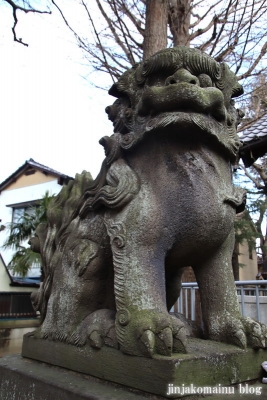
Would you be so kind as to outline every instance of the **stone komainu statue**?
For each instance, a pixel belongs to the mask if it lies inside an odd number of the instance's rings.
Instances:
[[[186,352],[186,330],[182,321],[168,313],[179,295],[181,275],[185,266],[192,265],[199,285],[206,338],[234,344],[242,348],[250,347],[257,348],[266,346],[266,326],[249,318],[242,317],[239,311],[231,264],[234,239],[234,218],[244,205],[244,192],[232,185],[231,165],[237,157],[240,143],[235,130],[242,115],[234,106],[233,98],[242,94],[242,88],[227,65],[218,63],[202,52],[181,46],[159,52],[146,61],[125,72],[108,92],[118,99],[105,110],[114,126],[114,135],[100,139],[106,154],[99,176],[93,181],[89,173],[84,172],[68,184],[51,203],[48,213],[48,222],[38,227],[35,238],[31,240],[32,248],[41,253],[45,278],[38,293],[32,295],[35,309],[41,311],[42,325],[34,334],[46,340],[61,341],[78,346],[90,345],[96,348],[106,345],[118,348],[125,353],[150,357],[154,354],[169,355],[173,352]]]

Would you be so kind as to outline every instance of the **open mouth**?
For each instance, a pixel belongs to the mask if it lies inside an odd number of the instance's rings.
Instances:
[[[124,135],[121,135],[121,145],[124,149],[128,149],[148,135],[153,135],[154,132],[166,130],[164,134],[165,135],[171,132],[177,135],[177,140],[187,136],[188,132],[194,132],[201,142],[201,138],[209,138],[218,143],[229,153],[230,157],[235,157],[240,147],[240,142],[236,133],[235,125],[233,123],[229,125],[224,122],[220,122],[210,115],[194,112],[174,111],[172,112],[163,112],[153,116],[136,116],[134,131]]]
[[[167,127],[174,126],[177,130],[177,134],[182,133],[184,128],[189,127],[197,127],[200,131],[204,133],[211,134],[218,136],[225,136],[227,133],[224,123],[218,121],[210,115],[195,112],[181,111],[174,111],[172,112],[163,112],[153,116],[145,117],[137,117],[137,123],[139,134],[142,132],[144,133],[153,131],[156,129],[161,129]]]

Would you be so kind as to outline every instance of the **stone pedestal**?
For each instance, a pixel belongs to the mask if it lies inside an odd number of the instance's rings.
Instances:
[[[136,390],[132,390],[119,385],[106,382],[96,378],[61,368],[42,363],[37,361],[24,358],[17,354],[15,355],[8,355],[0,359],[0,399],[3,400],[97,400],[160,400],[163,398],[158,396],[143,394]]]
[[[80,348],[63,343],[37,339],[30,333],[24,336],[22,356],[94,376],[112,382],[168,398],[178,398],[182,395],[178,393],[168,396],[167,393],[171,384],[175,387],[215,387],[226,386],[262,378],[263,374],[261,363],[267,359],[267,350],[242,350],[234,346],[211,341],[196,339],[190,339],[188,347],[189,354],[175,354],[171,357],[155,356],[151,359],[126,355],[114,349],[106,347],[98,350],[88,347]]]

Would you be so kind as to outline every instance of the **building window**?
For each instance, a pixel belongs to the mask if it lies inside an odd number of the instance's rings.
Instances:
[[[25,211],[26,212],[29,214],[34,214],[36,206],[37,208],[40,200],[31,200],[33,201],[29,201],[21,203],[11,204],[10,204],[6,206],[12,208],[12,222],[17,224],[23,215]]]
[[[20,208],[13,207],[12,220],[13,223],[18,223],[21,217],[23,216],[24,212],[26,212],[31,215],[32,213],[33,215],[35,206],[30,206],[32,207],[18,207]]]

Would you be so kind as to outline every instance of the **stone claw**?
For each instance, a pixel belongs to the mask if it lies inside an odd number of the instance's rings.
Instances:
[[[167,327],[166,326],[157,336],[157,346],[157,350],[159,354],[167,356],[171,356],[172,352],[173,342],[173,336],[171,328]]]
[[[217,320],[218,322],[217,324],[213,324],[216,328],[215,332],[209,335],[210,339],[224,342],[235,345],[245,350],[248,347],[256,349],[266,347],[266,326],[263,324],[249,317],[244,317],[240,316],[239,318],[233,317],[230,315],[225,318],[221,318]],[[220,333],[218,336],[218,331]]]
[[[105,345],[107,345],[109,347],[118,348],[118,343],[116,335],[115,326],[112,326],[109,330],[104,339]]]
[[[248,344],[249,347],[257,349],[258,348],[265,348],[266,346],[266,341],[267,335],[266,330],[266,326],[263,324],[254,320],[254,319],[247,317],[243,317],[242,320],[243,325],[246,331],[247,340]]]
[[[247,341],[246,336],[243,330],[241,329],[240,329],[233,333],[233,341],[232,339],[233,344],[235,344],[239,347],[243,349],[246,349],[247,345]]]
[[[97,331],[93,331],[89,337],[90,345],[95,348],[97,349],[101,349],[104,343],[103,340],[100,335]]]
[[[154,353],[155,343],[155,337],[154,333],[150,330],[146,330],[142,335],[140,339],[145,346],[147,356],[152,358]]]
[[[249,338],[249,343],[250,347],[255,348],[264,348],[265,346],[265,338],[262,332],[260,325],[259,325],[255,323],[251,332],[251,336]]]
[[[122,324],[118,318],[116,329],[123,327],[122,333],[123,331],[124,336],[117,335],[121,351],[125,353],[139,356],[143,356],[152,358],[156,354],[169,357],[171,356],[173,351],[178,352],[185,353],[186,331],[183,323],[178,318],[157,310],[143,310],[131,315],[131,318],[127,324]]]
[[[261,325],[262,327],[262,334],[263,336],[262,343],[264,343],[263,347],[266,348],[267,346],[267,329],[265,325]]]
[[[186,331],[184,327],[182,326],[176,334],[174,335],[173,339],[173,352],[178,353],[187,353],[186,345],[187,341]]]
[[[173,316],[172,318],[173,330],[173,352],[176,353],[187,353],[186,345],[187,341],[187,332],[185,327],[183,323],[178,318]]]

